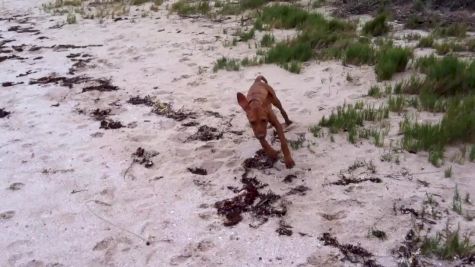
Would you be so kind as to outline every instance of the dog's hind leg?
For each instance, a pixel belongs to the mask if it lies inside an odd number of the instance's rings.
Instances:
[[[280,112],[284,118],[285,122],[285,125],[283,126],[288,126],[293,123],[292,122],[289,118],[289,117],[282,106],[282,102],[281,104],[279,100],[276,96],[274,96],[271,103],[277,108],[278,108]]]
[[[282,115],[285,121],[285,126],[288,126],[293,123],[292,122],[289,118],[280,101],[277,97],[275,92],[271,86],[267,85],[266,88],[267,89],[269,93],[269,97],[271,98],[271,103],[277,108],[278,108]]]
[[[281,145],[281,149],[283,153],[286,167],[290,169],[290,168],[294,167],[295,163],[291,156],[291,154],[284,133],[283,128],[277,119],[275,114],[271,111],[269,115],[269,119],[270,123],[274,126],[277,132]]]
[[[293,123],[292,122],[288,117],[287,113],[286,112],[283,108],[281,103],[277,97],[274,97],[273,101],[272,102],[273,105],[278,108],[282,115],[285,121],[286,126],[288,126]]]

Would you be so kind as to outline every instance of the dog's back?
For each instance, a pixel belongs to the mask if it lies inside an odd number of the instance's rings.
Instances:
[[[247,94],[248,100],[251,101],[257,99],[259,99],[263,104],[267,106],[269,101],[268,97],[269,93],[267,81],[264,76],[258,75],[260,76],[257,76],[254,82],[251,86]]]

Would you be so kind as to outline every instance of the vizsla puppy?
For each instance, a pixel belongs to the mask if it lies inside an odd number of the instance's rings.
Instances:
[[[288,146],[287,141],[284,135],[283,127],[279,122],[271,107],[271,104],[279,109],[285,121],[285,126],[291,125],[292,121],[288,118],[287,114],[283,108],[272,87],[268,85],[267,80],[262,76],[258,76],[250,88],[246,97],[241,93],[237,93],[237,99],[239,104],[245,112],[255,135],[261,144],[266,154],[273,159],[277,159],[278,151],[274,150],[266,140],[267,127],[268,123],[275,127],[280,141],[286,167],[290,168],[294,167],[295,163],[292,158]]]

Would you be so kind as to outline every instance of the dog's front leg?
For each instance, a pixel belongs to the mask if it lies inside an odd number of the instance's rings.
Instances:
[[[259,139],[259,143],[260,142],[263,149],[267,156],[274,160],[276,160],[278,157],[278,151],[274,150],[271,146],[266,140],[264,137],[263,139]]]
[[[281,149],[284,155],[284,159],[286,167],[290,169],[291,168],[295,166],[295,163],[291,156],[289,148],[284,133],[282,126],[277,119],[276,115],[271,111],[270,111],[269,115],[269,119],[270,123],[274,126],[277,132],[281,145]]]

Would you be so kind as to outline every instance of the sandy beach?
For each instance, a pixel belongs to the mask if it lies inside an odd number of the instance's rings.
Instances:
[[[345,66],[339,61],[311,61],[306,63],[300,74],[293,74],[275,65],[263,65],[244,68],[238,71],[212,71],[214,62],[222,56],[233,58],[253,57],[256,51],[253,41],[230,47],[225,44],[233,38],[226,34],[240,27],[239,19],[234,17],[217,23],[205,18],[181,18],[165,9],[166,3],[145,18],[133,9],[127,19],[98,21],[78,19],[77,24],[64,24],[64,16],[55,16],[41,10],[41,0],[5,0],[0,3],[0,42],[16,56],[0,62],[0,83],[12,82],[0,87],[0,108],[11,113],[0,120],[0,266],[379,266],[398,266],[398,253],[415,225],[423,224],[433,232],[444,229],[447,224],[469,234],[475,229],[475,221],[466,220],[452,211],[452,201],[456,186],[462,196],[475,194],[475,164],[450,162],[438,169],[428,162],[426,153],[397,152],[397,160],[381,160],[391,153],[390,143],[400,139],[399,126],[402,116],[393,112],[389,116],[390,131],[382,148],[363,140],[353,144],[348,142],[345,133],[315,138],[308,129],[341,105],[359,101],[379,103],[366,96],[369,88],[378,82],[371,66]],[[237,91],[245,94],[257,75],[265,76],[295,124],[285,132],[288,140],[303,140],[300,148],[291,150],[297,166],[287,170],[281,157],[271,168],[245,170],[243,163],[260,149],[244,113],[235,100]],[[272,212],[264,215],[244,211],[241,222],[226,227],[224,216],[218,214],[214,203],[237,196],[243,187],[242,177],[255,178],[263,185],[258,192],[278,196],[269,203]],[[459,261],[448,262],[428,260],[424,266],[458,266]],[[347,244],[362,248],[372,255],[344,252]],[[274,30],[275,37],[283,39],[296,33],[291,31]],[[381,240],[369,234],[375,229],[384,231],[388,238]],[[437,121],[440,116],[422,112],[417,118]],[[207,138],[199,138],[203,126],[215,128]],[[453,173],[452,178],[444,178],[444,169],[451,164]],[[138,97],[143,100],[147,95],[152,102],[132,103],[131,98]],[[458,150],[455,146],[447,151],[447,158],[454,158]],[[194,174],[188,168],[206,169],[206,175]],[[475,205],[465,205],[464,210],[475,216]],[[361,181],[342,184],[342,177],[351,177]],[[420,215],[424,206],[432,216]],[[429,195],[438,205],[428,204]],[[277,140],[272,147],[281,149]],[[256,40],[264,33],[256,32]],[[405,77],[403,72],[395,80]]]

